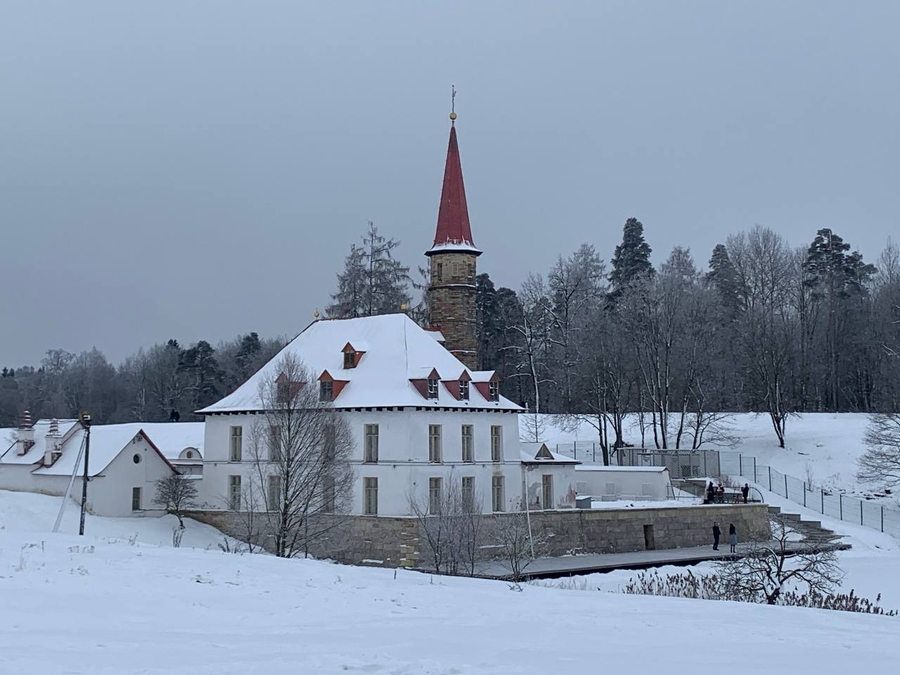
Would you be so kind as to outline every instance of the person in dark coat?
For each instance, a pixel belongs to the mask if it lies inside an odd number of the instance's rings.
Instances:
[[[707,499],[706,503],[711,504],[714,502],[715,492],[714,484],[710,481],[706,489]]]
[[[714,543],[713,550],[719,550],[719,544],[721,532],[718,522],[715,522],[713,526],[713,531]]]
[[[745,484],[741,489],[744,504],[748,503],[749,490],[750,490],[749,486],[746,482]]]
[[[735,554],[737,541],[736,529],[733,523],[729,525],[729,534],[730,552]]]

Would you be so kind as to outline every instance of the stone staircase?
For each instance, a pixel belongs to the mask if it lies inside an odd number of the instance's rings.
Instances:
[[[845,550],[851,548],[850,544],[838,541],[843,537],[832,530],[823,527],[820,521],[808,520],[802,520],[799,514],[781,512],[781,508],[776,506],[768,506],[768,512],[773,518],[783,521],[785,525],[803,536],[805,542],[820,544],[834,544],[834,549]]]

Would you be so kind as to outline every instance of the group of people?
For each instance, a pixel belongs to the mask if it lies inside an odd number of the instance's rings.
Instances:
[[[717,488],[710,480],[706,489],[706,498],[703,504],[724,503],[725,501],[725,488],[720,482]],[[748,503],[749,493],[750,489],[749,484],[745,483],[741,490],[744,505]]]
[[[737,537],[736,526],[733,523],[729,525],[729,535],[730,553],[736,553]],[[713,537],[714,539],[713,550],[718,551],[721,534],[721,530],[718,522],[715,522],[713,526]]]

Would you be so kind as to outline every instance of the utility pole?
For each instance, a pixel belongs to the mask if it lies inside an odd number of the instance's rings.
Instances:
[[[87,496],[87,489],[89,477],[89,455],[90,437],[91,415],[86,411],[82,411],[79,418],[81,424],[85,431],[85,446],[83,476],[83,486],[81,503],[79,533],[80,536],[84,534]]]

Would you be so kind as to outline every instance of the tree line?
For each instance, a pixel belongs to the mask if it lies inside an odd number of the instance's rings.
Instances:
[[[89,411],[95,423],[117,423],[137,421],[200,420],[193,412],[214,402],[235,389],[284,346],[284,339],[260,339],[257,333],[252,332],[214,346],[203,340],[184,347],[175,339],[138,350],[116,367],[96,348],[76,354],[60,349],[49,350],[39,365],[0,369],[0,427],[16,426],[22,410],[29,410],[33,419],[46,418],[76,418],[83,409]]]
[[[605,454],[623,444],[626,418],[637,418],[642,445],[663,448],[695,448],[706,438],[715,437],[724,412],[759,412],[769,416],[776,439],[783,447],[791,414],[802,412],[880,412],[900,409],[900,249],[889,241],[874,266],[832,229],[820,229],[806,247],[794,248],[777,232],[760,226],[730,236],[714,247],[702,268],[689,249],[678,245],[655,267],[641,221],[630,217],[607,265],[595,246],[586,242],[570,255],[560,256],[546,273],[530,273],[519,290],[496,286],[487,273],[477,275],[477,321],[480,369],[499,371],[502,393],[536,413],[564,413],[595,425]],[[363,246],[352,247],[328,311],[334,316],[360,316],[397,311],[403,306],[422,324],[427,320],[426,283],[414,283],[407,268],[390,255],[397,242],[382,238],[371,224]],[[411,296],[417,290],[422,298],[414,305]]]

